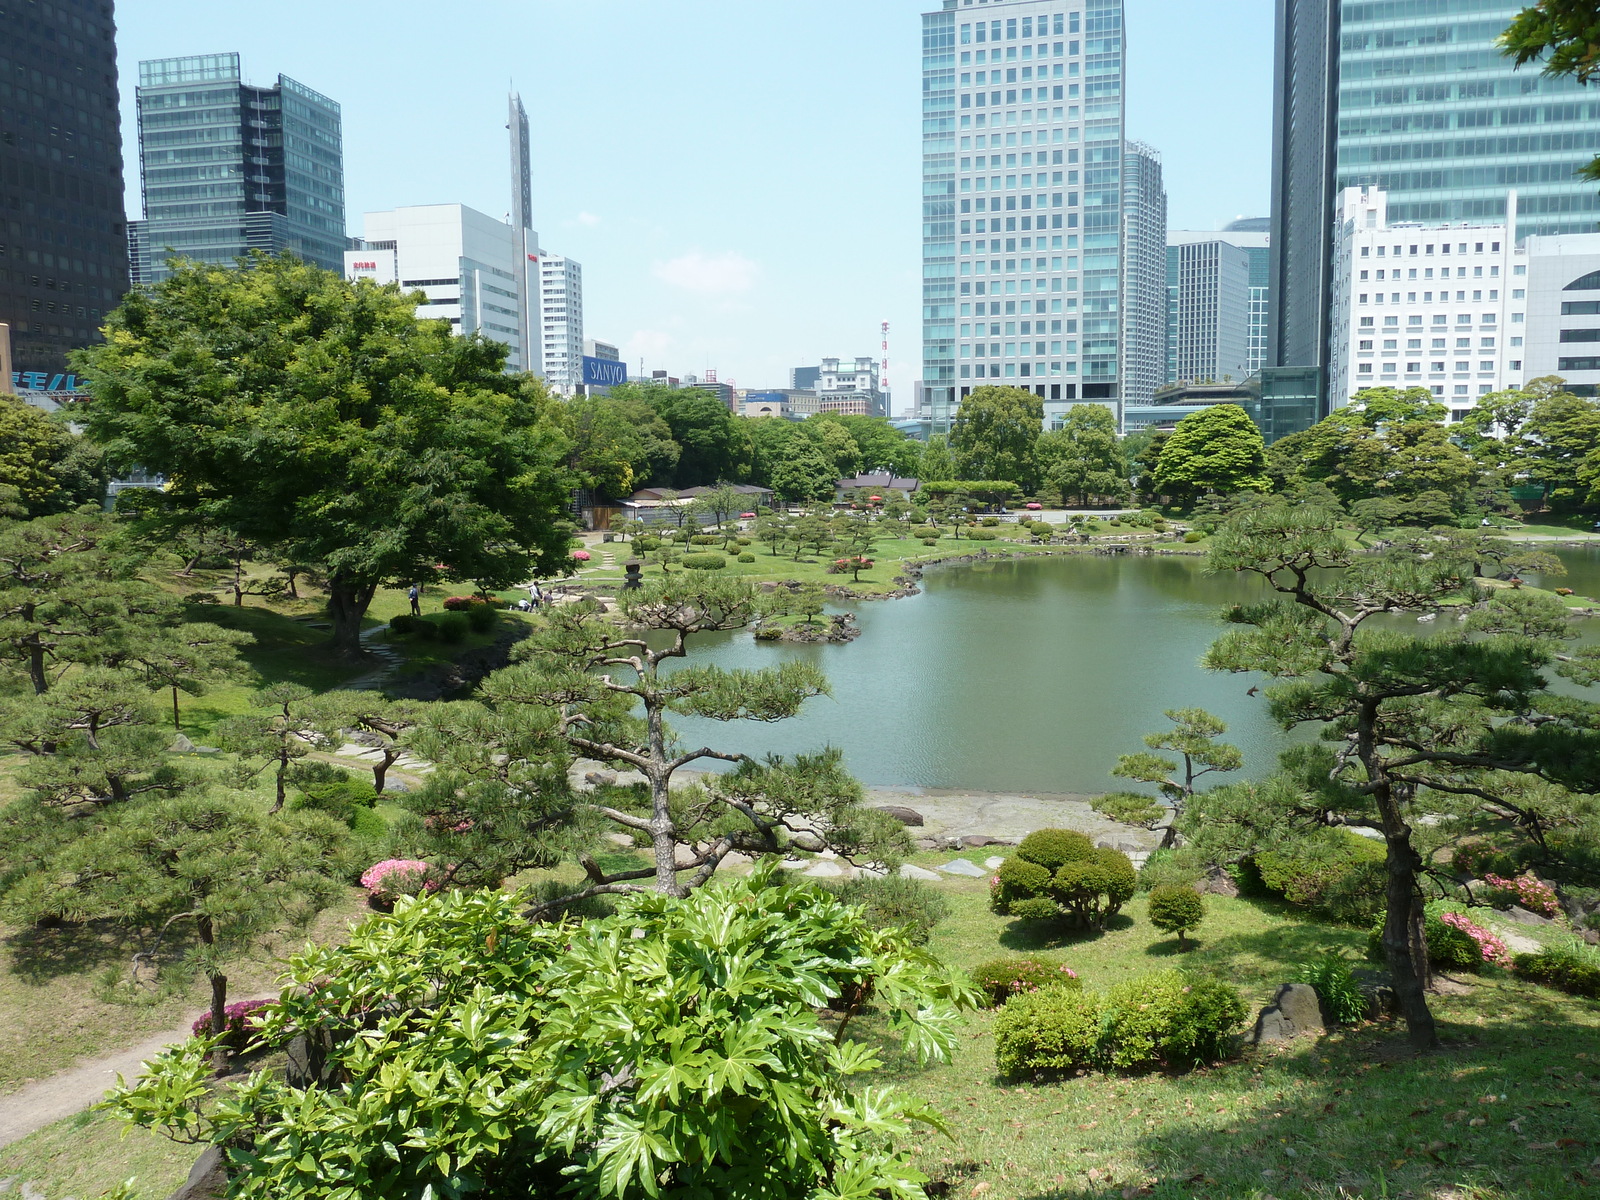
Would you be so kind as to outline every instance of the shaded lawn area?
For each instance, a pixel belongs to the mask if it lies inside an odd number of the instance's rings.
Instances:
[[[0,1181],[16,1178],[18,1194],[38,1196],[51,1200],[71,1196],[85,1200],[102,1195],[131,1178],[133,1192],[144,1200],[167,1196],[182,1183],[203,1147],[178,1144],[161,1135],[129,1126],[109,1114],[88,1111],[54,1124],[0,1150]]]
[[[1403,1196],[1447,1200],[1531,1200],[1574,1196],[1600,1180],[1600,1074],[1600,1006],[1516,981],[1467,976],[1465,994],[1432,1001],[1450,1048],[1423,1059],[1408,1054],[1402,1027],[1387,1021],[1246,1054],[1237,1061],[1183,1075],[1097,1076],[1035,1082],[996,1078],[991,1012],[970,1013],[953,1063],[923,1070],[897,1060],[883,1074],[943,1111],[953,1137],[924,1136],[916,1156],[939,1194],[1000,1200],[1109,1200],[1130,1196],[1266,1199]],[[1148,923],[1143,898],[1130,902],[1116,928],[1093,940],[1060,940],[988,912],[984,883],[940,884],[952,902],[952,916],[934,932],[932,948],[948,961],[967,967],[1010,952],[1028,952],[1073,966],[1091,989],[1175,965],[1214,971],[1239,986],[1253,1011],[1323,946],[1364,946],[1364,932],[1306,921],[1284,905],[1214,897],[1189,953]]]

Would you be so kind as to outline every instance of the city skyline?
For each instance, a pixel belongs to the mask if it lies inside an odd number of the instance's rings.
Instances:
[[[239,51],[250,82],[268,85],[280,71],[341,102],[345,118],[346,207],[352,227],[361,213],[417,204],[464,203],[501,218],[512,208],[505,168],[505,91],[519,89],[530,112],[533,155],[533,223],[544,241],[585,263],[588,333],[620,345],[629,365],[687,373],[711,367],[747,386],[782,386],[789,365],[831,354],[876,354],[880,320],[890,320],[896,409],[908,406],[920,365],[919,248],[915,237],[920,117],[913,100],[921,63],[905,50],[928,3],[902,0],[864,12],[832,0],[800,10],[752,11],[718,0],[675,6],[670,14],[631,0],[607,0],[576,10],[488,3],[471,25],[411,31],[372,4],[351,4],[347,24],[361,36],[318,46],[296,35],[315,10],[295,0],[279,6],[274,21],[184,0],[160,0],[119,14],[125,138],[136,147],[131,89],[138,59]],[[1203,228],[1266,212],[1272,9],[1266,0],[1225,5],[1234,22],[1130,3],[1128,133],[1163,152],[1175,225]],[[1208,116],[1182,99],[1193,83],[1171,65],[1198,60],[1225,77],[1206,90],[1222,108]],[[460,53],[475,65],[448,93],[417,86],[430,61]],[[667,67],[694,47],[718,55],[719,73],[697,76],[693,90]],[[846,205],[829,180],[839,158],[859,162],[871,186]],[[871,50],[866,59],[834,54],[841,33],[851,33]],[[132,170],[127,212],[138,216],[137,171]],[[502,31],[489,49],[479,34],[484,23]]]

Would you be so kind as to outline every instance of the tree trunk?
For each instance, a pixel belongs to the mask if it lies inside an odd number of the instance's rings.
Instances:
[[[274,814],[279,812],[284,808],[286,801],[286,776],[289,763],[287,755],[278,758],[278,764],[275,774],[275,783],[276,787],[275,802],[271,810]]]
[[[212,968],[207,974],[211,987],[211,1029],[213,1036],[221,1035],[226,1030],[227,977]],[[227,1073],[229,1060],[229,1051],[224,1040],[219,1040],[213,1052],[213,1070],[218,1077]],[[198,936],[203,945],[214,948],[214,933],[211,918],[202,915],[197,921]]]
[[[646,698],[648,751],[651,762],[647,775],[651,791],[651,830],[657,891],[666,895],[680,897],[686,894],[679,884],[676,866],[676,831],[669,804],[670,778],[665,767],[668,758],[661,700],[653,696]]]
[[[397,758],[385,750],[380,752],[381,757],[372,767],[374,782],[374,790],[379,793],[384,792],[387,770]]]
[[[362,622],[376,590],[376,584],[358,584],[350,580],[334,577],[329,580],[329,610],[333,631],[332,644],[336,654],[343,658],[353,660],[360,659],[364,653],[360,639]]]
[[[172,702],[174,725],[174,730],[181,730],[180,720],[179,699],[179,689],[175,684],[172,688]]]
[[[1439,1044],[1435,1022],[1425,998],[1430,976],[1424,930],[1423,905],[1418,891],[1417,872],[1420,860],[1409,840],[1410,829],[1399,821],[1397,831],[1386,832],[1387,855],[1386,910],[1382,941],[1395,992],[1413,1047],[1419,1050],[1432,1050]]]
[[[30,680],[37,695],[43,695],[48,691],[49,683],[45,665],[46,657],[46,649],[38,633],[34,632],[27,636],[24,643],[28,659],[28,667]],[[26,617],[31,620],[31,613]]]

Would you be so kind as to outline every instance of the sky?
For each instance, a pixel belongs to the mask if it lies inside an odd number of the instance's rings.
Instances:
[[[248,82],[270,85],[282,72],[342,104],[348,231],[360,236],[362,213],[401,205],[459,202],[501,218],[510,208],[505,93],[520,90],[532,124],[535,224],[544,250],[576,258],[584,267],[585,334],[620,346],[632,372],[665,369],[675,375],[712,369],[743,387],[787,387],[789,368],[832,356],[879,355],[880,323],[889,320],[894,412],[909,407],[920,362],[920,14],[937,0],[764,0],[488,0],[440,5],[368,0],[122,0],[117,13],[129,214],[140,216],[134,89],[140,59],[238,51]],[[1271,0],[1127,0],[1127,134],[1162,153],[1171,229],[1216,229],[1238,216],[1268,212],[1273,37]]]

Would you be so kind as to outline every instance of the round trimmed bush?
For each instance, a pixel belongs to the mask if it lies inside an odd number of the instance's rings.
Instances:
[[[1253,860],[1265,890],[1300,906],[1342,921],[1357,923],[1366,921],[1382,909],[1385,881],[1385,843],[1340,830],[1327,830],[1283,850],[1258,852]]]
[[[720,544],[723,540],[722,538],[710,535],[700,534],[689,537],[689,544],[697,546],[712,546]]]
[[[414,634],[418,632],[417,626],[421,623],[420,618],[407,614],[397,614],[388,621],[388,628],[392,634],[403,636]]]
[[[1082,981],[1067,965],[1030,957],[994,960],[980,965],[972,970],[971,975],[975,987],[986,996],[991,1006],[1002,1006],[1014,996],[1050,988],[1082,989]]]
[[[754,563],[756,560],[754,555],[749,553],[742,553],[738,555],[738,562],[745,564]]]
[[[718,570],[726,568],[728,562],[727,557],[720,553],[688,553],[681,558],[680,563],[685,568],[700,570]]]
[[[1202,541],[1205,535],[1201,532],[1197,530],[1188,530],[1183,537],[1183,541],[1188,544],[1194,544]]]
[[[1205,915],[1204,899],[1193,887],[1178,885],[1163,885],[1153,889],[1149,895],[1148,910],[1151,923],[1160,931],[1177,934],[1181,946],[1184,942],[1186,933],[1198,927]]]
[[[998,517],[990,516],[982,518],[981,522],[982,526],[990,528],[998,527],[1001,523]]]
[[[1091,858],[1095,849],[1093,842],[1084,833],[1069,830],[1049,828],[1029,833],[1018,846],[1014,858],[1037,864],[1053,873],[1066,863]]]
[[[1056,871],[1050,886],[1050,895],[1066,912],[1076,925],[1099,930],[1111,916],[1115,916],[1137,890],[1137,875],[1126,855],[1111,849],[1096,849],[1090,858],[1066,863]]]
[[[922,538],[922,544],[926,547],[935,547],[938,541],[934,538]]]
[[[472,631],[476,633],[484,633],[495,627],[498,619],[495,609],[489,604],[481,603],[473,605],[465,610],[465,616]]]
[[[1012,907],[1018,902],[1043,896],[1051,881],[1051,872],[1044,866],[1014,856],[1004,861],[991,881],[991,907],[998,913],[1016,915]]]
[[[975,541],[992,541],[998,539],[998,532],[992,529],[976,528],[968,531],[965,537]]]

